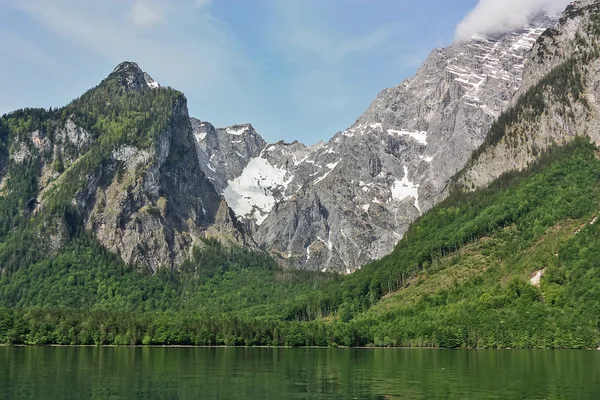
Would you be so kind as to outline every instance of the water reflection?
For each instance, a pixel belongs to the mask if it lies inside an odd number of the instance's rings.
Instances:
[[[600,352],[552,351],[462,351],[440,350],[356,349],[177,348],[54,348],[0,348],[0,399],[223,399],[236,398],[259,399],[438,399],[536,399],[597,399],[600,393]]]

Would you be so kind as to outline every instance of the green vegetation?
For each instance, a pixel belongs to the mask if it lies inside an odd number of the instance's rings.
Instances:
[[[0,278],[0,303],[6,307],[0,310],[0,342],[42,344],[156,344],[374,346],[438,346],[447,347],[596,348],[600,339],[600,269],[598,263],[600,224],[592,223],[600,207],[600,164],[595,147],[581,138],[566,147],[552,150],[527,171],[506,176],[491,187],[471,194],[457,193],[417,221],[392,254],[343,279],[331,276],[281,270],[268,256],[239,249],[227,249],[210,240],[178,271],[163,271],[151,276],[134,271],[82,233],[59,256],[17,270]],[[544,268],[540,288],[529,284],[530,274]]]

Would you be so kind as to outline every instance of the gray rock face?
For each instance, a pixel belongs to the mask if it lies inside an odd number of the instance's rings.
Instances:
[[[162,268],[175,268],[190,256],[193,245],[202,246],[201,238],[215,238],[228,246],[232,244],[255,247],[254,243],[230,211],[226,203],[200,168],[198,161],[198,146],[191,127],[185,100],[182,96],[174,106],[172,119],[167,130],[161,134],[154,153],[124,145],[113,153],[113,160],[124,162],[127,169],[121,179],[114,179],[104,182],[103,176],[111,176],[117,164],[106,163],[90,183],[86,191],[86,203],[93,202],[94,206],[89,214],[86,225],[108,249],[120,255],[126,262],[148,267],[152,271]],[[141,175],[137,172],[141,165],[145,171]]]
[[[160,85],[150,77],[151,76],[142,70],[137,63],[131,62],[123,62],[116,67],[108,78],[111,79],[117,79],[122,87],[123,87],[128,91],[140,92],[148,88],[155,89],[160,87]]]
[[[450,178],[464,167],[473,152],[484,140],[492,123],[507,106],[521,83],[524,67],[529,51],[539,36],[554,23],[554,19],[541,15],[523,29],[495,38],[474,37],[471,41],[433,51],[414,77],[393,88],[382,91],[364,114],[346,131],[338,133],[327,142],[308,147],[296,142],[290,144],[281,142],[260,147],[254,133],[238,135],[236,145],[253,150],[240,157],[218,152],[228,148],[219,141],[217,147],[206,140],[214,128],[206,129],[206,137],[199,142],[211,159],[211,167],[224,173],[227,185],[216,184],[238,217],[253,227],[256,242],[288,259],[290,264],[300,268],[351,272],[367,262],[388,254],[413,221],[443,198],[445,188]],[[233,145],[233,137],[224,137],[228,145]]]
[[[525,68],[523,85],[515,95],[512,102],[522,117],[504,127],[504,135],[496,142],[488,146],[475,157],[457,178],[457,184],[467,188],[477,188],[485,186],[506,172],[524,169],[533,162],[552,145],[566,143],[578,135],[589,136],[595,143],[600,144],[600,72],[600,47],[598,43],[600,8],[600,1],[580,0],[569,5],[555,28],[545,32],[532,49],[532,55]],[[533,113],[526,101],[528,91],[538,89],[542,94],[544,106],[542,111]],[[559,86],[566,75],[571,77],[565,87]],[[559,87],[558,93],[554,88]]]
[[[104,163],[89,176],[87,186],[76,194],[77,204],[82,214],[86,215],[86,228],[93,233],[106,248],[120,255],[125,262],[145,267],[152,271],[162,268],[173,268],[180,264],[189,256],[192,245],[200,243],[203,232],[214,224],[221,201],[220,197],[198,166],[195,140],[192,134],[185,98],[181,97],[173,106],[173,115],[166,131],[160,134],[157,145],[152,149],[141,149],[128,145],[122,145],[114,151],[110,160]]]
[[[217,129],[209,123],[191,117],[192,129],[198,145],[200,167],[219,192],[223,192],[227,186],[227,182],[241,175],[249,160],[259,155],[266,145],[266,143],[250,124],[238,125],[223,129]]]

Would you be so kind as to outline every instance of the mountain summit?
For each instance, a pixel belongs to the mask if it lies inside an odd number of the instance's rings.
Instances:
[[[142,70],[137,63],[131,62],[123,62],[116,67],[107,79],[110,80],[115,80],[127,91],[131,91],[140,92],[148,88],[152,89],[161,88],[158,82],[154,81],[150,75]]]

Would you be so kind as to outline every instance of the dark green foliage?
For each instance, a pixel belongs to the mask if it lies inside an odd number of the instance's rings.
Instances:
[[[38,185],[37,176],[39,165],[37,159],[31,159],[20,165],[16,165],[12,162],[8,169],[8,175],[5,179],[5,184],[4,195],[0,197],[0,240],[5,238],[19,223],[23,223],[25,218],[31,211],[28,207],[31,200],[36,198]]]
[[[136,272],[130,267],[125,265],[119,257],[106,251],[96,240],[83,235],[75,239],[57,256],[29,265],[21,265],[13,274],[0,279],[0,298],[5,306],[16,307],[47,306],[85,309],[94,307],[110,309],[115,311],[124,310],[159,310],[169,308],[176,302],[177,297],[174,290],[166,285],[157,277],[145,276]]]
[[[127,144],[141,148],[152,148],[157,145],[158,135],[165,132],[177,107],[183,107],[185,99],[182,93],[170,88],[163,88],[152,90],[147,90],[142,93],[125,91],[117,80],[108,78],[97,87],[89,91],[62,110],[63,115],[72,116],[76,124],[97,135],[101,146],[110,149],[122,144]]]
[[[11,307],[32,307],[99,308],[117,311],[145,311],[190,309],[216,313],[244,310],[260,314],[264,307],[270,308],[268,314],[281,314],[272,303],[285,303],[289,297],[320,286],[334,277],[323,274],[309,274],[296,271],[283,271],[268,255],[239,248],[225,248],[215,241],[207,240],[202,249],[196,248],[193,259],[186,262],[179,271],[171,270],[160,270],[154,275],[141,273],[124,264],[119,257],[105,250],[97,241],[86,234],[78,234],[58,256],[28,265],[21,265],[0,279],[0,304]]]
[[[160,271],[155,275],[143,275],[124,265],[119,258],[107,252],[93,239],[84,237],[75,241],[59,256],[19,270],[12,276],[0,279],[0,303],[11,308],[0,308],[0,343],[51,344],[177,344],[286,345],[285,327],[281,320],[281,306],[298,295],[312,289],[319,289],[331,276],[281,270],[269,256],[241,249],[227,249],[213,241],[207,241],[203,249],[195,249],[195,260],[187,262],[181,271]],[[21,328],[18,332],[14,330],[15,324]]]

